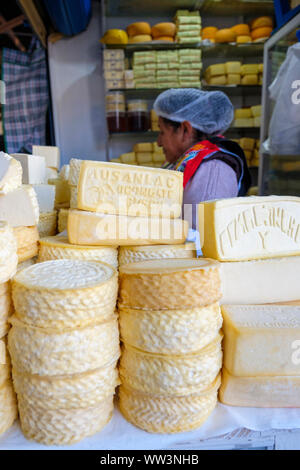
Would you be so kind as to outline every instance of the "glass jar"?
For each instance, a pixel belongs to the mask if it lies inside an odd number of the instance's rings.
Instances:
[[[125,104],[125,98],[124,94],[119,92],[109,93],[106,97],[106,114],[108,129],[110,133],[114,133],[125,132],[127,131],[127,122]]]
[[[148,131],[150,127],[150,120],[147,101],[143,100],[130,100],[127,105],[128,109],[127,115],[128,117],[128,130],[131,132],[141,132]]]

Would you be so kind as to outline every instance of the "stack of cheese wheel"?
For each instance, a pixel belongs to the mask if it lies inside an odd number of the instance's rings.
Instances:
[[[33,226],[29,227],[14,227],[14,234],[17,241],[18,250],[17,251],[20,267],[25,267],[24,263],[30,260],[33,264],[33,259],[37,256],[38,252],[38,248],[39,234],[37,226]]]
[[[17,273],[12,284],[13,298],[15,313],[10,320],[13,325],[8,336],[8,345],[13,367],[13,379],[17,396],[22,429],[26,437],[45,444],[70,444],[99,431],[111,419],[113,408],[113,396],[118,380],[116,365],[119,355],[119,337],[117,319],[115,311],[118,282],[116,270],[108,265],[98,262],[71,260],[55,260],[36,264]]]
[[[197,258],[196,244],[192,242],[187,242],[182,245],[163,245],[129,246],[124,246],[120,247],[119,252],[119,265],[127,264],[154,259],[177,258]]]
[[[219,263],[208,259],[167,259],[163,260],[152,260],[120,266],[119,314],[121,339],[123,343],[119,372],[122,383],[119,390],[120,409],[125,418],[135,425],[149,432],[173,433],[191,430],[200,426],[215,407],[220,380],[219,374],[222,363],[221,336],[220,331],[222,319],[218,302],[220,295]]]
[[[17,244],[11,227],[6,222],[0,222],[0,434],[6,431],[13,423],[17,416],[17,411],[16,400],[11,381],[11,371],[8,354],[6,348],[6,337],[9,327],[8,319],[12,312],[12,305],[9,279],[15,274],[17,267],[18,260],[17,253]]]
[[[145,22],[137,22],[129,25],[126,30],[129,38],[128,43],[132,43],[145,42],[152,41],[151,31],[151,27],[149,23]]]
[[[253,42],[260,42],[264,41],[269,38],[272,32],[273,28],[273,19],[270,17],[265,16],[267,17],[259,17],[253,20],[250,25],[251,29],[251,35]]]
[[[118,250],[117,246],[89,246],[73,245],[69,243],[67,237],[58,235],[53,237],[46,237],[41,239],[38,258],[37,262],[41,262],[58,259],[73,259],[91,261],[100,261],[108,264],[118,269]]]
[[[165,22],[163,23],[159,23],[153,26],[151,29],[152,38],[155,40],[166,41],[174,42],[174,39],[176,31],[176,26],[174,23],[170,22]]]

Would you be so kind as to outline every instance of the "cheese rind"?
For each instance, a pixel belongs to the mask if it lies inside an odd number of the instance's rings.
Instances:
[[[224,355],[224,365],[230,374],[243,377],[256,376],[299,376],[299,364],[300,310],[300,306],[284,305],[222,305],[224,339],[223,343]]]
[[[16,398],[10,379],[4,383],[4,384],[0,389],[0,435],[9,429],[17,418],[18,412],[17,407]]]
[[[38,227],[39,235],[40,237],[53,236],[56,234],[57,224],[57,211],[52,211],[50,212],[40,213],[40,215]]]
[[[35,190],[30,186],[24,185],[0,197],[0,220],[3,220],[9,223],[12,227],[25,226],[33,226],[38,224],[39,216],[39,208]]]
[[[120,308],[128,307],[130,308],[159,310],[164,309],[170,309],[193,308],[213,303],[219,300],[221,296],[221,290],[219,274],[219,264],[215,260],[203,259],[174,259],[152,260],[120,266],[119,305]],[[152,292],[156,293],[155,297]]]
[[[103,214],[73,210],[70,210],[68,218],[68,236],[70,243],[82,245],[118,245],[122,246],[135,245],[179,244],[184,243],[187,237],[188,231],[188,222],[180,219],[153,218],[141,217],[133,217]]]
[[[199,222],[203,255],[222,261],[236,261],[296,255],[300,255],[300,198],[289,196],[272,196],[264,197],[252,196],[204,202],[199,204]]]
[[[5,194],[16,189],[21,186],[22,182],[22,167],[20,162],[4,152],[0,152],[0,194]]]
[[[36,226],[30,227],[17,227],[13,229],[13,231],[17,241],[17,248],[18,262],[20,263],[37,255],[38,253],[38,246],[39,234],[38,230]]]
[[[151,259],[174,258],[196,258],[197,256],[196,248],[195,244],[191,242],[188,242],[183,245],[163,245],[141,246],[124,246],[120,247],[119,252],[119,265],[128,264],[134,262],[145,261]]]
[[[63,209],[59,209],[58,216],[58,233],[60,233],[67,229],[67,228],[69,209],[65,209],[61,208]]]
[[[176,218],[180,217],[183,192],[183,173],[166,170],[147,169],[136,166],[130,166],[123,164],[116,164],[105,162],[82,161],[78,185],[78,193],[77,208],[86,211],[99,212],[114,215],[126,215]]]
[[[278,408],[300,408],[300,377],[296,376],[250,377],[236,377],[230,374],[223,367],[222,376],[222,382],[219,391],[219,400],[226,405],[247,407]]]

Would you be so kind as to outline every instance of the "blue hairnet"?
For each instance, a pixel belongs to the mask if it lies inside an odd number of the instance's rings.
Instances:
[[[232,103],[226,95],[220,91],[211,91],[211,92],[199,90],[192,88],[184,88],[180,89],[170,89],[163,92],[157,97],[154,103],[154,110],[160,116],[178,122],[189,121],[193,127],[201,131],[206,134],[216,134],[224,132],[230,127],[234,117],[234,111]]]

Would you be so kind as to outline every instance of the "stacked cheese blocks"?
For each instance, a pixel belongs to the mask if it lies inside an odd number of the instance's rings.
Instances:
[[[0,226],[0,434],[4,433],[13,423],[17,416],[17,411],[16,398],[13,389],[11,378],[11,371],[9,358],[6,347],[6,336],[9,329],[8,319],[12,312],[12,305],[9,279],[10,280],[16,272],[18,260],[17,253],[17,244],[11,227],[5,222],[0,221]],[[6,186],[2,184],[2,190]]]
[[[230,28],[219,29],[213,26],[209,26],[202,29],[202,39],[215,43],[230,43],[245,44],[253,42],[263,42],[270,36],[273,28],[273,21],[271,17],[261,17],[254,19],[250,24],[239,24],[235,25]]]
[[[192,242],[188,242],[182,245],[171,245],[137,246],[124,246],[120,247],[119,252],[119,258],[118,256],[120,266],[127,264],[154,259],[177,258],[197,258],[196,245]]]
[[[13,367],[13,379],[17,396],[22,430],[26,437],[47,445],[70,444],[99,431],[111,418],[113,410],[113,396],[118,380],[116,365],[119,355],[119,339],[117,318],[114,312],[115,308],[118,285],[117,271],[110,266],[99,262],[68,260],[64,259],[39,263],[24,269],[15,276],[12,285],[15,313],[10,319],[12,326],[8,336],[8,345]]]
[[[128,42],[129,44],[134,43],[145,42],[152,41],[151,31],[151,27],[149,23],[145,22],[136,22],[131,24],[126,28],[126,30],[129,38]]]
[[[284,196],[254,197],[248,198],[238,198],[204,203],[199,205],[199,217],[203,238],[203,254],[221,260],[222,296],[224,324],[224,361],[223,378],[219,399],[224,403],[237,406],[278,407],[299,407],[300,403],[298,391],[300,378],[299,359],[299,317],[300,235],[300,198]]]
[[[100,261],[108,264],[117,269],[118,267],[118,246],[104,246],[102,247],[73,245],[68,242],[68,238],[65,236],[58,235],[51,237],[46,237],[40,240],[39,245],[39,252],[37,262],[41,262],[59,259],[70,259],[92,261]]]
[[[125,87],[124,75],[125,67],[125,59],[124,50],[120,49],[116,49],[112,50],[108,49],[103,51],[104,63],[103,63],[105,82],[107,90],[112,89],[117,89]]]
[[[37,226],[39,219],[39,208],[35,190],[28,184],[22,184],[22,179],[27,182],[35,178],[44,178],[45,162],[42,157],[34,157],[24,154],[16,154],[16,159],[4,153],[0,152],[0,165],[3,171],[0,186],[1,193],[0,198],[0,220],[5,221],[13,228],[14,234],[17,241],[17,246],[18,262],[21,263],[35,257],[38,252],[38,242],[39,236]],[[37,173],[34,172],[33,159],[41,160],[37,164],[43,163],[37,167]],[[38,169],[43,170],[41,175]]]
[[[199,11],[177,10],[175,17],[176,27],[176,42],[181,43],[179,44],[189,43],[191,44],[200,42],[201,38],[201,19]]]
[[[71,244],[86,245],[113,245],[182,244],[187,239],[188,223],[180,218],[182,201],[183,186],[181,173],[153,168],[114,163],[77,160],[73,158],[70,162],[70,183],[74,185],[76,196],[72,202],[72,208],[80,210],[70,210],[68,218],[68,239]]]
[[[111,162],[116,163],[123,163],[129,165],[136,165],[148,167],[160,168],[165,161],[165,155],[162,148],[158,146],[156,142],[153,143],[147,142],[143,143],[136,143],[133,149],[133,152],[126,153],[120,155],[119,159],[112,159]]]
[[[179,70],[180,68],[178,52],[177,50],[172,51],[170,50],[164,50],[162,51],[157,51],[156,56],[156,78],[157,88],[175,88],[179,86]]]
[[[151,130],[154,132],[159,132],[160,130],[158,122],[159,122],[159,118],[155,111],[152,109],[150,114],[151,120]],[[156,146],[159,148],[161,147]]]
[[[229,62],[217,64],[212,65],[207,68],[205,72],[205,80],[207,84],[212,86],[239,85],[258,85],[262,84],[263,64],[246,64],[242,65],[242,63],[238,61],[232,61],[234,62]]]
[[[217,393],[220,383],[220,370],[222,363],[221,336],[220,331],[222,319],[218,302],[220,295],[219,263],[204,259],[166,259],[164,260],[152,260],[120,266],[119,312],[121,337],[123,344],[119,369],[121,382],[119,393],[120,409],[125,418],[135,425],[149,432],[171,433],[191,430],[200,426],[214,409],[217,399]]]
[[[251,138],[243,137],[245,138],[238,139],[237,141],[243,150],[247,161],[248,166],[253,167],[257,167],[259,166],[260,156],[259,152],[260,144],[260,140]]]
[[[135,85],[136,88],[156,88],[156,51],[145,51],[141,52],[135,52],[133,56],[133,70]]]
[[[178,51],[179,61],[179,87],[201,88],[201,83],[200,78],[202,67],[202,51],[199,49],[181,49]]]
[[[235,109],[235,114],[234,127],[260,127],[261,123],[262,106],[261,105],[258,105],[247,108]]]
[[[155,25],[151,28],[151,33],[153,40],[160,41],[167,41],[174,42],[174,39],[176,31],[176,26],[174,23],[170,22],[166,22],[162,23],[159,23]]]

